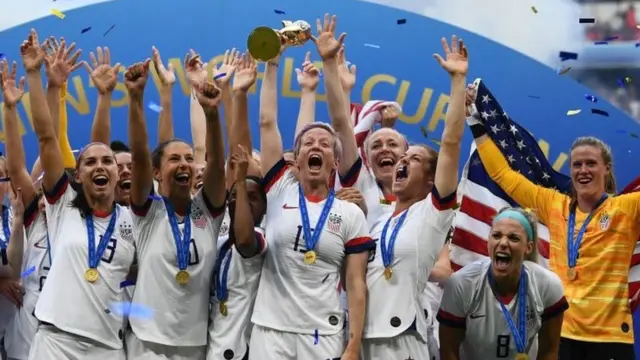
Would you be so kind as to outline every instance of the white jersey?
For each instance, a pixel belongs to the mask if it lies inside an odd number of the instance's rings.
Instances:
[[[431,271],[444,244],[453,219],[455,200],[455,193],[443,199],[439,198],[434,191],[424,199],[414,204],[404,212],[394,215],[389,224],[386,236],[387,247],[392,234],[401,217],[406,217],[398,231],[393,252],[391,279],[387,280],[384,274],[385,268],[382,255],[380,239],[385,225],[389,219],[379,223],[371,234],[376,242],[376,252],[368,264],[367,275],[368,299],[364,335],[364,339],[389,338],[399,335],[411,327],[415,328],[422,337],[426,334],[428,325],[424,312],[422,297]]]
[[[217,252],[216,242],[224,208],[214,209],[200,190],[191,200],[191,240],[189,246],[189,262],[186,270],[190,276],[187,285],[177,284],[176,275],[179,270],[177,260],[177,249],[164,200],[149,198],[143,207],[132,207],[136,237],[138,261],[138,276],[132,302],[154,309],[155,314],[153,319],[130,318],[129,322],[134,333],[140,340],[171,346],[204,346],[207,342],[207,332],[209,309],[210,286]],[[184,234],[184,219],[179,219],[179,231]]]
[[[392,214],[395,207],[395,197],[384,194],[373,173],[366,165],[363,165],[361,158],[358,158],[346,176],[340,178],[341,187],[353,187],[360,191],[366,203],[368,212],[367,217],[368,226],[371,231],[382,223],[382,227]]]
[[[28,359],[30,347],[33,340],[39,323],[34,314],[35,308],[51,266],[48,248],[47,226],[44,214],[38,210],[38,197],[36,197],[31,205],[25,209],[24,219],[26,241],[24,249],[22,273],[35,266],[35,270],[21,280],[25,291],[22,306],[16,312],[9,323],[5,339],[5,347],[8,358],[24,360]]]
[[[441,325],[465,329],[465,337],[460,349],[460,358],[464,360],[514,359],[518,352],[500,305],[489,284],[487,275],[492,262],[486,259],[469,264],[457,272],[446,282],[442,302],[437,318]],[[566,310],[568,306],[561,281],[557,275],[532,262],[525,261],[524,266],[527,276],[527,297],[526,320],[527,336],[526,353],[529,351],[545,319],[551,318]],[[512,299],[503,299],[506,307],[517,325],[517,311],[520,301],[517,295]]]
[[[4,336],[10,320],[14,315],[16,311],[16,308],[14,304],[2,295],[0,293],[0,339]],[[0,239],[4,244],[5,246],[8,245],[10,239],[8,239],[5,235],[4,221],[0,221]],[[9,211],[8,227],[7,227],[10,231],[12,217]],[[3,206],[0,204],[0,214],[1,214]]]
[[[282,158],[264,178],[268,197],[266,234],[269,244],[269,250],[266,254],[259,285],[257,298],[252,319],[253,323],[271,329],[302,334],[314,334],[316,330],[319,335],[332,335],[342,331],[344,324],[344,314],[338,289],[340,282],[340,271],[346,255],[364,252],[373,249],[374,244],[371,240],[363,212],[354,204],[335,198],[317,244],[314,249],[317,255],[316,263],[307,265],[303,260],[306,249],[299,207],[299,183]],[[316,202],[307,200],[307,208],[312,229],[317,222],[326,200]]]
[[[244,258],[236,249],[228,234],[218,237],[218,261],[214,273],[213,286],[214,290],[211,299],[211,304],[208,347],[207,352],[207,359],[212,360],[222,359],[239,360],[243,358],[246,353],[252,328],[251,317],[253,310],[265,252],[268,246],[264,236],[264,231],[256,226],[255,232],[259,253],[251,258]],[[227,288],[227,298],[226,302],[227,316],[221,315],[220,308],[221,302],[218,295],[223,295],[217,287],[218,280]],[[226,286],[224,276],[225,268],[227,268]]]
[[[85,273],[88,268],[88,237],[86,223],[79,210],[71,205],[77,194],[70,185],[66,173],[51,191],[46,194],[46,215],[52,255],[55,261],[49,272],[35,309],[36,317],[42,322],[49,323],[66,332],[85,337],[115,349],[121,349],[123,336],[121,329],[122,319],[119,314],[114,314],[109,308],[114,303],[122,301],[122,291],[120,284],[128,274],[135,252],[132,228],[133,223],[129,212],[117,205],[114,213],[102,217],[97,214],[93,215],[95,242],[96,248],[113,215],[117,215],[114,231],[97,267],[99,279],[91,284],[85,278]]]

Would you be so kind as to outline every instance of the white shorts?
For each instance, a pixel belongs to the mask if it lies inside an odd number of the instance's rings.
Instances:
[[[201,360],[205,359],[206,353],[206,346],[170,346],[141,340],[129,329],[126,335],[127,360]]]
[[[93,340],[65,332],[50,325],[40,325],[33,340],[29,355],[29,360],[83,360],[87,359],[98,360],[126,360],[126,355],[124,349],[115,349],[108,347]]]
[[[405,360],[409,358],[419,360],[430,359],[428,346],[420,337],[416,332],[410,331],[401,334],[392,338],[363,339],[361,357],[364,360]]]
[[[339,332],[333,335],[324,335],[318,336],[317,342],[313,335],[284,332],[255,325],[252,332],[249,348],[249,360],[279,360],[318,359],[339,360],[343,353],[345,346],[343,333]]]
[[[439,322],[435,321],[428,329],[427,336],[427,341],[430,358],[430,360],[440,360],[439,344],[438,340]]]

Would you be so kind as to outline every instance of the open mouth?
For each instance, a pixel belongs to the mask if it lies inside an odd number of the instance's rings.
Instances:
[[[507,253],[501,252],[497,252],[494,257],[495,263],[495,267],[500,270],[504,270],[508,268],[510,264],[511,260],[511,256]]]
[[[131,181],[129,180],[123,180],[119,183],[119,187],[124,190],[130,190],[131,186]]]
[[[593,180],[590,178],[584,177],[582,178],[578,178],[577,181],[580,184],[584,185],[588,184]]]
[[[97,175],[92,178],[93,183],[98,186],[103,186],[107,185],[109,180],[108,180],[107,176],[103,175]]]
[[[322,157],[317,154],[313,154],[309,156],[308,164],[309,168],[310,169],[314,171],[318,171],[322,168],[323,162]]]
[[[175,180],[178,184],[183,185],[189,185],[191,176],[189,173],[179,173],[175,175]]]
[[[397,182],[401,182],[408,178],[408,169],[407,165],[400,165],[396,170],[396,177],[395,181]]]
[[[380,169],[388,169],[392,168],[395,164],[395,161],[391,158],[386,157],[379,160],[378,165]]]
[[[198,181],[195,185],[195,189],[199,189],[202,188],[203,184],[203,181]]]

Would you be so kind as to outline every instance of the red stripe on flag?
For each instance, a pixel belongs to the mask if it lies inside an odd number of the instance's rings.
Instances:
[[[452,238],[451,243],[457,246],[484,256],[488,256],[487,243],[486,241],[474,234],[460,227],[455,229]]]

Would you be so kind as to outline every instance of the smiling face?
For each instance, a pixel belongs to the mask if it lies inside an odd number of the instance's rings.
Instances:
[[[88,146],[80,155],[78,162],[78,167],[74,176],[77,183],[81,184],[86,195],[91,198],[96,199],[113,199],[115,195],[115,188],[118,183],[118,169],[113,151],[107,145],[97,143]]]
[[[328,183],[332,173],[337,167],[337,158],[335,152],[336,140],[327,129],[320,127],[315,127],[306,131],[299,139],[299,147],[295,162],[299,172],[300,179],[307,181],[316,181]]]
[[[573,186],[578,196],[583,197],[600,197],[605,192],[606,184],[606,178],[609,174],[611,170],[610,165],[605,163],[602,151],[599,147],[588,145],[575,146],[571,152],[571,177]]]
[[[392,188],[393,194],[397,196],[399,200],[406,199],[421,199],[427,196],[433,186],[433,171],[432,166],[437,153],[431,152],[426,148],[422,146],[411,146],[394,167]]]
[[[127,206],[130,202],[131,176],[132,164],[132,160],[130,152],[120,152],[115,155],[119,178],[118,185],[116,188],[116,200],[119,204]]]
[[[406,141],[401,134],[394,130],[389,128],[382,128],[371,135],[367,142],[367,158],[377,181],[387,184],[392,183],[396,164],[404,154],[406,150]]]
[[[168,197],[172,194],[184,197],[190,196],[195,180],[196,168],[194,157],[193,150],[188,144],[182,141],[172,141],[165,145],[162,151],[159,168],[154,169],[154,176],[159,182],[159,188],[162,195]]]
[[[495,222],[492,227],[488,242],[488,253],[492,262],[493,274],[497,277],[508,277],[518,273],[525,259],[534,249],[534,243],[528,240],[527,233],[523,227],[517,220],[510,218],[502,218]]]

